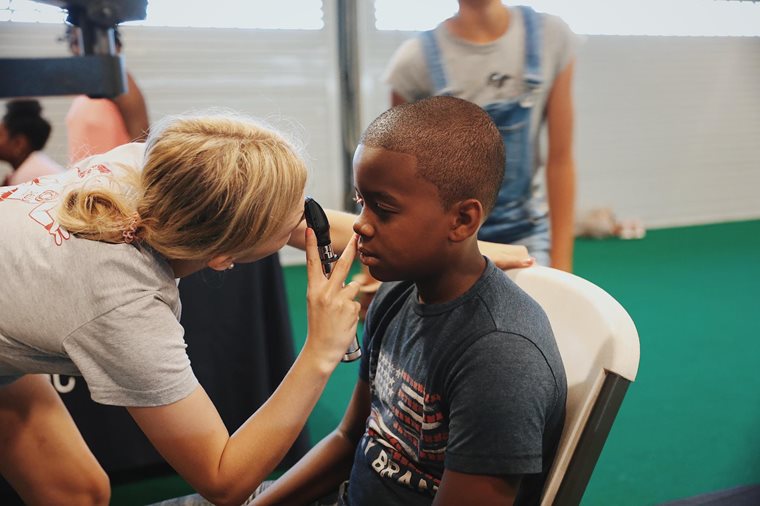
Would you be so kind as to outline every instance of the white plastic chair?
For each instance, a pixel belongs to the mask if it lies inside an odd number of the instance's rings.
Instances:
[[[635,378],[638,369],[640,353],[638,334],[632,320],[625,310],[613,297],[596,285],[575,275],[545,267],[532,267],[507,271],[509,277],[540,304],[548,316],[559,347],[566,373],[568,388],[565,423],[558,450],[544,488],[541,504],[545,506],[575,505],[579,504],[628,387]]]

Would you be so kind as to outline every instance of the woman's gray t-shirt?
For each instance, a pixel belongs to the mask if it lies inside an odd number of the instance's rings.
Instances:
[[[78,185],[113,185],[115,175],[128,168],[142,167],[144,145],[135,143],[122,146],[107,153],[84,160],[62,175],[36,179],[18,186],[0,188],[0,280],[0,385],[30,372],[84,376],[93,400],[102,404],[128,406],[153,406],[169,404],[188,396],[198,384],[190,365],[179,319],[180,311],[179,294],[172,270],[167,261],[148,247],[128,244],[111,244],[78,238],[68,233],[57,221],[56,211],[61,199],[69,189]]]

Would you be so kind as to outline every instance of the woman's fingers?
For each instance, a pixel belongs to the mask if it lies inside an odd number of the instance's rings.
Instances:
[[[356,252],[357,237],[353,236],[335,264],[329,279],[324,276],[318,252],[316,237],[312,229],[307,229],[305,237],[308,282],[307,299],[310,338],[321,351],[338,360],[355,335],[358,321],[360,304],[355,300],[361,286],[355,282],[345,283]]]
[[[352,281],[343,287],[342,291],[347,299],[354,301],[358,294],[361,287],[360,287],[359,283],[355,282],[356,281]],[[358,305],[358,301],[355,301]],[[358,315],[358,309],[357,311],[357,317]]]
[[[329,282],[332,286],[332,290],[337,290],[333,296],[342,301],[345,301],[345,309],[350,315],[352,326],[355,327],[359,317],[360,304],[356,301],[360,288],[360,284],[354,281],[352,281],[346,284],[346,279],[355,256],[358,237],[355,233],[349,241],[341,256],[335,265]]]
[[[310,228],[306,228],[305,233],[305,247],[307,263],[307,278],[309,288],[320,286],[326,281],[323,272],[318,250],[316,237],[314,231]]]
[[[354,260],[356,252],[358,236],[353,234],[343,252],[335,265],[331,278],[339,282],[341,287],[344,284]]]

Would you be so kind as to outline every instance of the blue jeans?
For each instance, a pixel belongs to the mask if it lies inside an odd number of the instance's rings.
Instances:
[[[551,261],[550,256],[550,248],[551,244],[548,230],[543,231],[538,233],[512,242],[511,244],[522,245],[527,247],[529,254],[535,258],[537,264],[544,266],[550,266]]]

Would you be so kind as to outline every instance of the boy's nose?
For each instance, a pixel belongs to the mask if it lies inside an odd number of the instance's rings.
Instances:
[[[373,230],[371,226],[367,222],[363,220],[361,215],[354,221],[353,228],[354,232],[358,234],[362,237],[369,237],[373,234]]]

